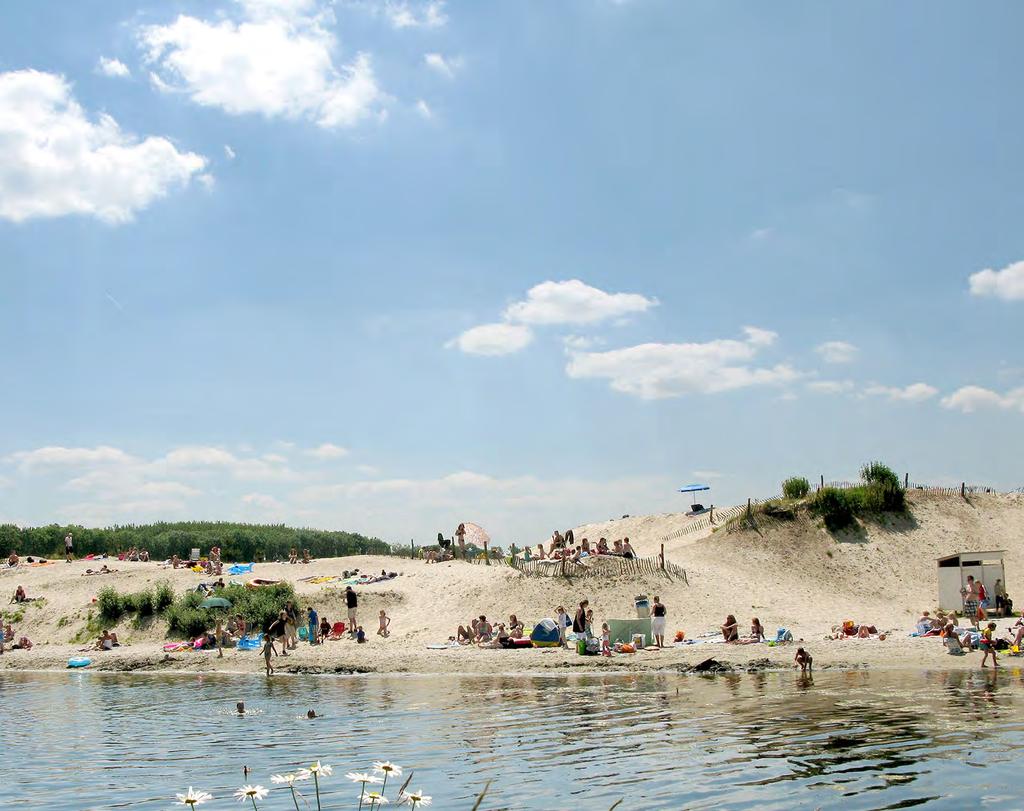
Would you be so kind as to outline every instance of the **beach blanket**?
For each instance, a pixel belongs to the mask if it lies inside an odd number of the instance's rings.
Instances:
[[[254,563],[249,563],[247,564],[236,564],[231,566],[227,571],[228,574],[236,576],[252,572],[254,567]]]
[[[163,646],[163,650],[166,652],[178,652],[188,650],[192,647],[189,642],[176,642],[168,643]]]

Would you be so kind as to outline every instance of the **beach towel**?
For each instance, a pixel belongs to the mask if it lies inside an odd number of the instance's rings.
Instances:
[[[775,639],[773,641],[777,644],[784,642],[789,642],[793,641],[793,635],[788,629],[779,627],[777,630]]]
[[[252,572],[254,567],[254,563],[250,563],[245,565],[239,564],[232,565],[228,570],[228,574],[235,576]]]

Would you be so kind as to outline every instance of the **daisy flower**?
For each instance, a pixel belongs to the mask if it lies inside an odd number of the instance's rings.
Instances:
[[[424,794],[422,791],[405,792],[402,796],[398,804],[403,804],[408,803],[414,809],[420,806],[431,805],[432,798]]]
[[[274,783],[291,786],[295,782],[306,779],[308,779],[309,775],[303,775],[301,772],[297,774],[293,773],[273,775],[270,780]]]
[[[240,801],[247,799],[253,798],[257,800],[262,800],[269,794],[269,790],[259,785],[254,786],[246,785],[235,791],[235,796]]]
[[[382,782],[381,778],[365,773],[351,772],[345,775],[350,780],[363,784],[377,784]]]
[[[309,777],[330,776],[333,772],[333,768],[329,765],[323,764],[318,760],[308,768],[301,769],[299,773],[299,779],[309,779]]]
[[[402,775],[402,768],[395,764],[386,761],[384,762],[376,762],[372,765],[375,770],[389,776],[391,775],[398,776]]]
[[[361,797],[361,802],[365,802],[369,804],[371,808],[389,803],[388,799],[380,792],[373,791],[369,792],[364,792]]]
[[[202,791],[196,791],[190,786],[186,794],[176,794],[177,800],[177,804],[186,805],[192,808],[209,800],[213,799],[212,794]]]

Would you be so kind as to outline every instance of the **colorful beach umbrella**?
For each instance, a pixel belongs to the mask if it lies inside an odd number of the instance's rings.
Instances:
[[[466,522],[464,525],[465,533],[464,540],[467,545],[471,544],[481,548],[483,547],[485,542],[490,542],[490,536],[482,527],[474,523]]]

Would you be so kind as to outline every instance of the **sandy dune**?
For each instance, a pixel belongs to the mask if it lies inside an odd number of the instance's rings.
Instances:
[[[835,539],[809,519],[751,529],[727,529],[680,538],[666,544],[668,558],[686,568],[689,580],[651,575],[577,580],[525,577],[510,568],[458,562],[435,565],[395,558],[367,557],[320,560],[310,565],[266,564],[256,566],[255,577],[289,579],[356,568],[376,573],[383,569],[402,572],[396,580],[360,588],[360,620],[369,634],[370,644],[358,645],[347,640],[316,647],[303,645],[294,657],[274,660],[281,671],[346,672],[536,672],[619,669],[673,669],[711,656],[740,664],[767,658],[772,666],[791,666],[795,647],[703,645],[603,659],[559,650],[506,651],[470,649],[428,650],[425,645],[444,641],[474,615],[482,613],[497,621],[515,613],[529,622],[552,614],[554,606],[589,599],[598,619],[630,617],[635,594],[659,594],[669,608],[669,631],[684,630],[689,638],[713,629],[731,612],[744,624],[756,614],[770,632],[781,625],[790,628],[815,657],[817,666],[978,667],[980,654],[957,659],[945,655],[938,641],[910,639],[907,635],[920,611],[936,608],[935,558],[963,549],[1005,549],[1008,592],[1024,605],[1024,495],[945,496],[910,493],[912,516]],[[61,668],[79,646],[72,641],[85,625],[95,594],[104,584],[132,592],[166,579],[180,592],[193,587],[204,578],[189,571],[164,569],[157,564],[116,563],[117,575],[82,577],[95,562],[52,565],[0,573],[0,591],[6,603],[18,583],[46,601],[27,606],[16,630],[37,643],[32,651],[9,651],[0,658],[0,668]],[[125,647],[92,655],[94,669],[116,669],[257,671],[263,664],[256,654],[227,650],[223,659],[210,652],[163,654],[167,626],[159,619],[143,629],[124,622],[117,628]],[[655,554],[663,540],[690,520],[679,514],[630,518],[578,528],[577,537],[630,537],[640,555]],[[847,618],[897,631],[886,640],[824,641],[830,627]],[[331,620],[344,618],[342,592],[337,588],[299,583],[300,602],[312,603]],[[383,607],[393,619],[391,638],[376,638],[376,614]]]

